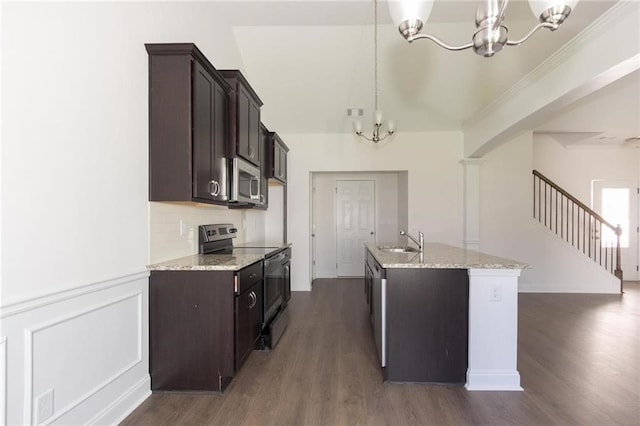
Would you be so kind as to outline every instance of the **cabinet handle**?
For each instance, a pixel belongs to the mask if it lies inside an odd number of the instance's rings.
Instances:
[[[252,301],[249,307],[249,309],[252,309],[257,303],[257,297],[253,290],[251,291],[249,295],[251,297]]]
[[[220,185],[217,181],[213,180],[212,179],[209,183],[209,193],[214,197],[216,197],[220,192]]]

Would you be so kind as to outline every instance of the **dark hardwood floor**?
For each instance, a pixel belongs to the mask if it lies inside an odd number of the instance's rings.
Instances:
[[[432,386],[413,384],[383,384],[365,301],[362,279],[316,280],[313,292],[294,292],[290,304],[291,322],[277,348],[272,351],[254,351],[224,394],[153,394],[124,421],[123,425],[195,425],[200,424],[223,425],[414,425],[418,424],[537,425],[638,425],[640,417],[640,282],[625,282],[625,295],[519,294],[519,348],[518,365],[524,392],[470,392],[461,387]]]

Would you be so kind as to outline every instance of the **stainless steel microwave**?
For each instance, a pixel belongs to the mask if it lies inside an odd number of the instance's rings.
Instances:
[[[260,202],[260,178],[261,174],[260,169],[241,159],[236,157],[231,160],[231,193],[230,202],[236,202],[256,204]]]

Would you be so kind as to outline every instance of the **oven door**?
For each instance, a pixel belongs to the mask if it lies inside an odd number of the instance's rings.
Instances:
[[[264,267],[264,324],[267,325],[277,312],[283,301],[283,294],[285,275],[285,271],[283,267],[283,262],[286,257],[284,253],[280,253],[265,260]]]
[[[232,167],[233,173],[232,175],[231,202],[259,203],[260,199],[260,169],[253,166],[243,160],[235,157],[232,161]]]

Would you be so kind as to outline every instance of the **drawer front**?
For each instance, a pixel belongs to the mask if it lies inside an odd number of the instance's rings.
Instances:
[[[240,294],[249,288],[257,282],[263,280],[263,260],[253,264],[238,271],[236,277],[236,294]]]

